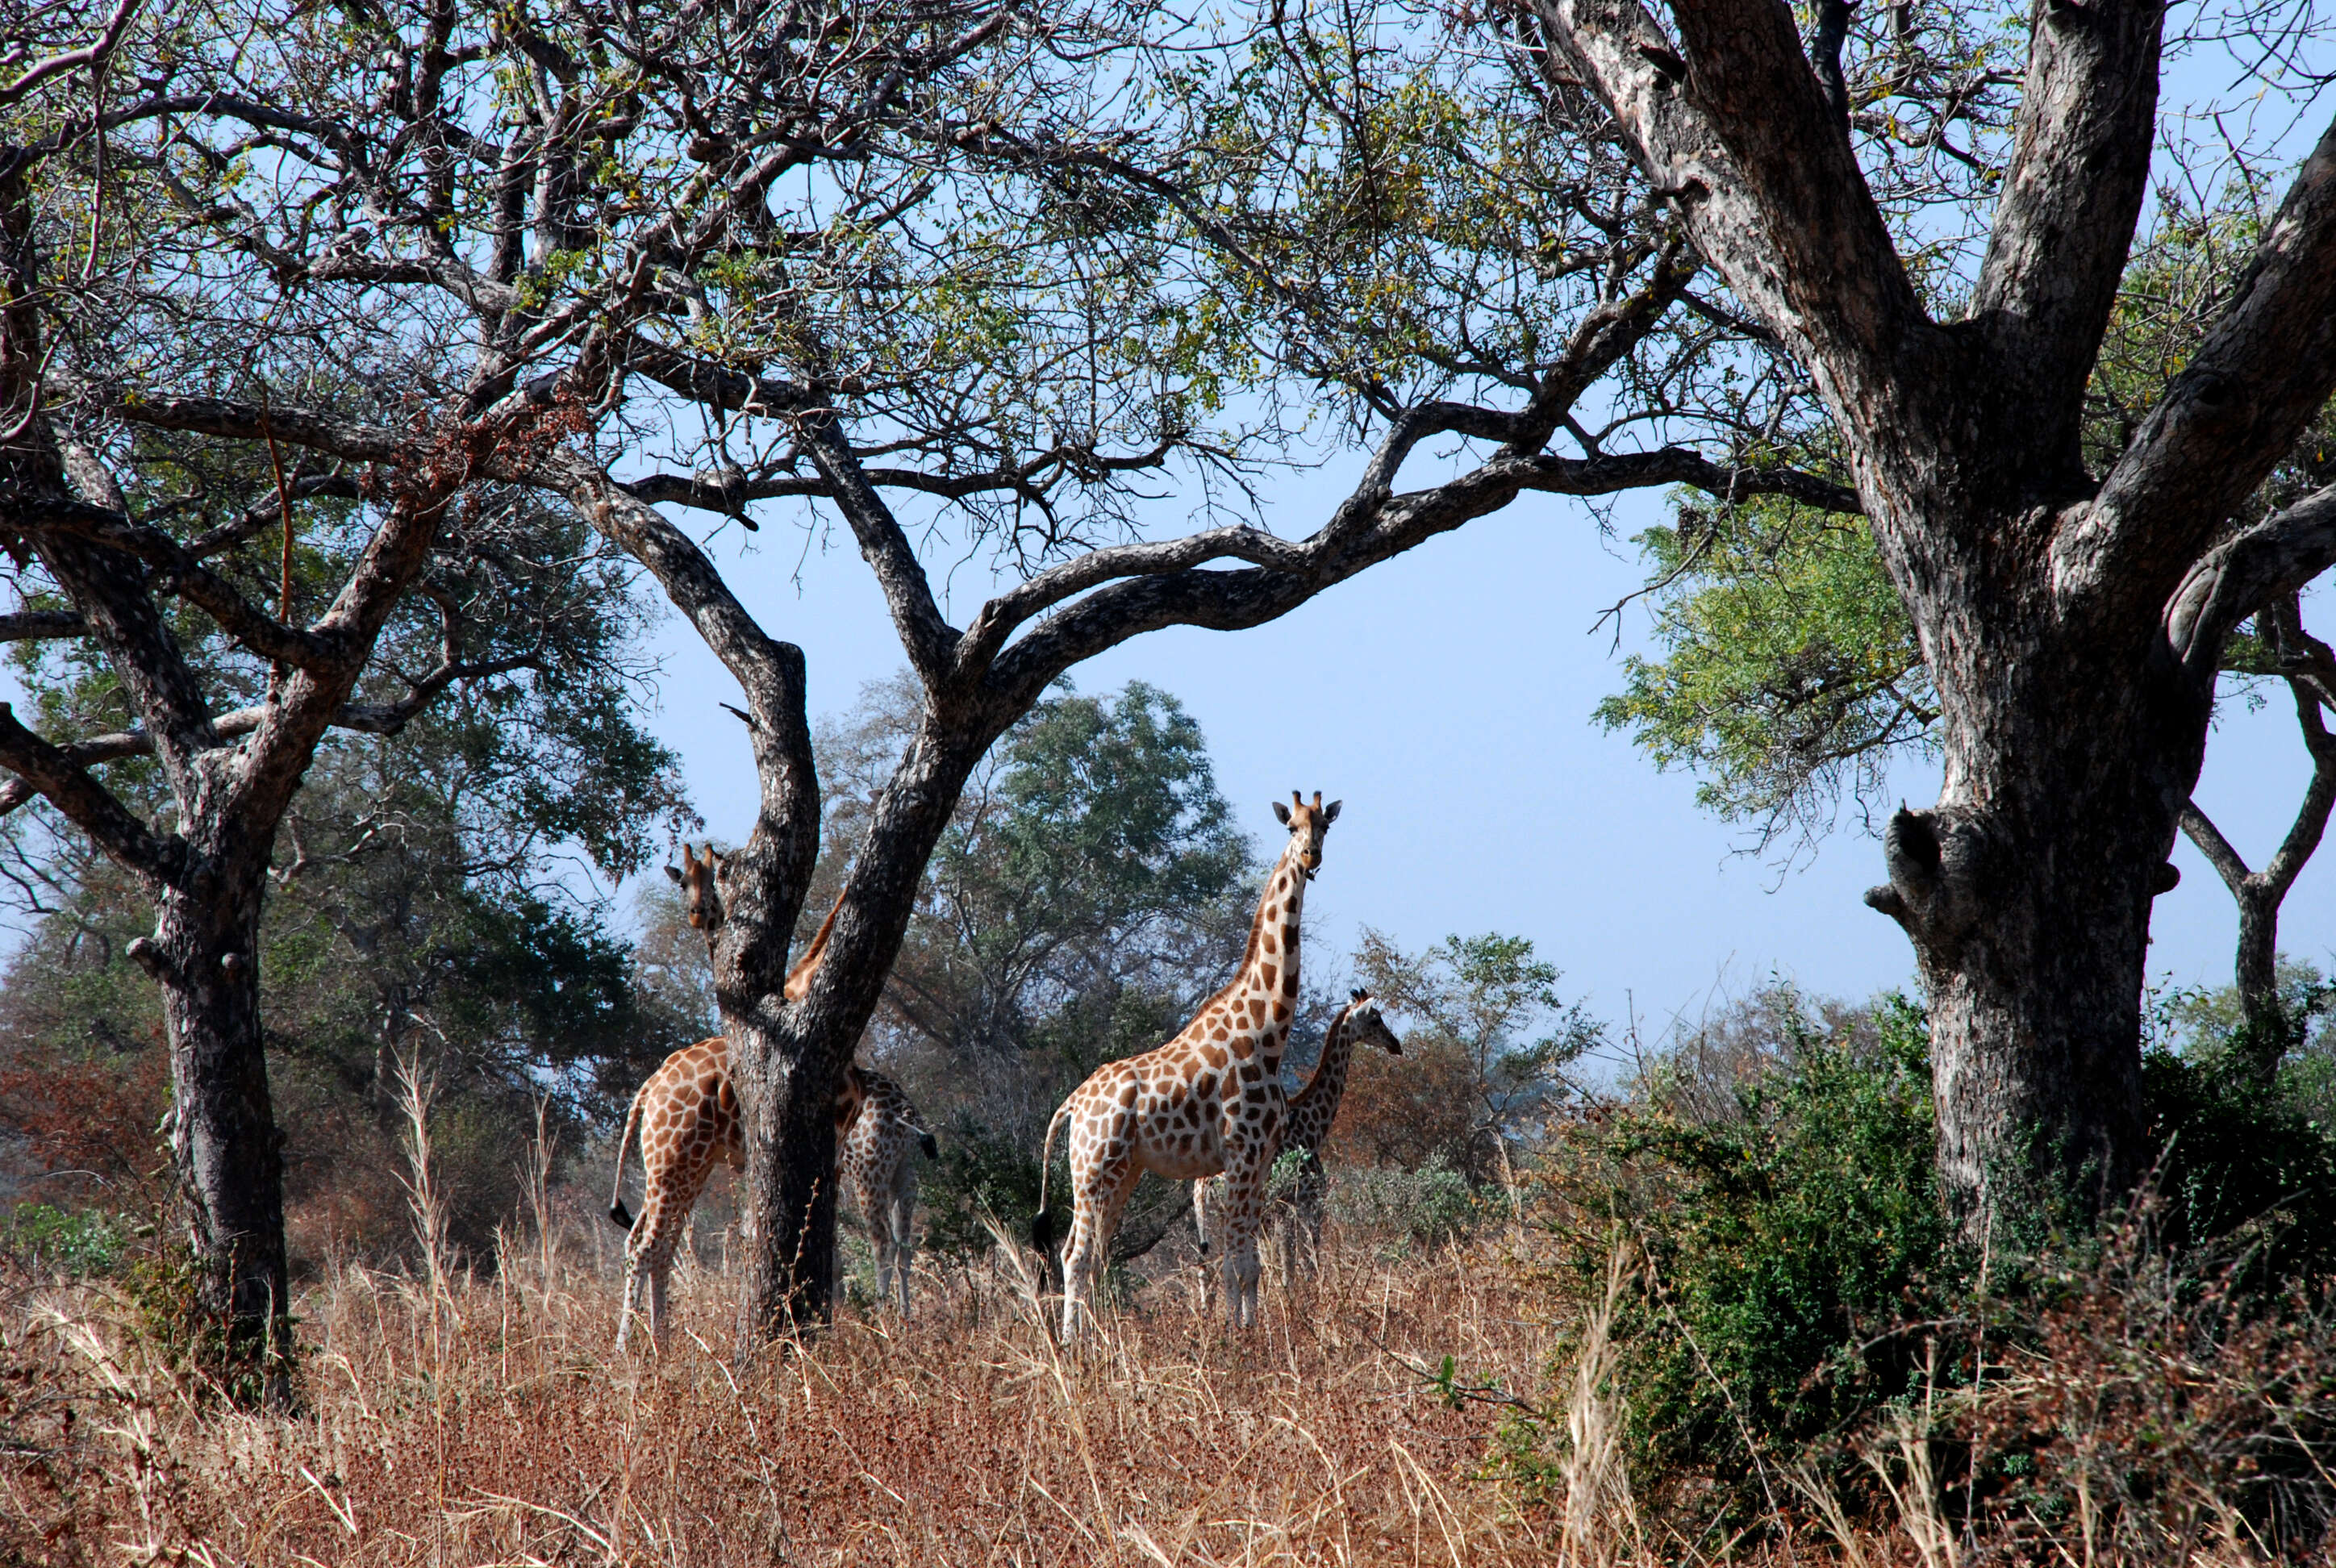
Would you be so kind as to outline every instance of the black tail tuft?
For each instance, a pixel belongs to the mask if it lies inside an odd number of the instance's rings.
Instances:
[[[633,1216],[620,1200],[612,1203],[608,1211],[608,1218],[620,1228],[629,1231],[633,1224]]]
[[[929,1159],[938,1158],[938,1144],[936,1137],[930,1132],[920,1134],[920,1145],[924,1155]]]
[[[1051,1253],[1061,1238],[1060,1222],[1057,1214],[1050,1209],[1042,1209],[1033,1219],[1030,1234],[1033,1245],[1042,1253]]]

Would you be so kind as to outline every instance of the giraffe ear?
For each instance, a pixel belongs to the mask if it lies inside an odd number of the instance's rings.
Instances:
[[[1273,810],[1278,821],[1287,826],[1290,819],[1290,808],[1277,800],[1273,805]]]
[[[1332,801],[1325,811],[1323,819],[1326,825],[1336,821],[1342,806],[1342,801]]]
[[[683,876],[681,871],[668,863],[664,869],[668,877],[676,884],[680,884],[683,881]]]

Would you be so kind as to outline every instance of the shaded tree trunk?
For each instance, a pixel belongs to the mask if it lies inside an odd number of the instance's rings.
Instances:
[[[132,944],[132,956],[160,981],[174,1086],[170,1144],[198,1271],[196,1306],[206,1320],[223,1326],[227,1367],[256,1369],[262,1387],[249,1391],[277,1406],[287,1398],[290,1361],[289,1288],[283,1225],[283,1135],[274,1121],[266,1065],[256,955],[265,862],[257,875],[213,878],[195,894],[167,889],[159,901],[154,935]]]

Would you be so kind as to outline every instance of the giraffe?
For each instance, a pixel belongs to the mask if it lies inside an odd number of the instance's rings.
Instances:
[[[1280,1067],[1298,992],[1300,911],[1305,886],[1319,871],[1324,834],[1341,804],[1307,803],[1293,791],[1293,805],[1273,807],[1291,836],[1269,876],[1238,975],[1172,1040],[1152,1051],[1105,1065],[1088,1077],[1053,1115],[1042,1153],[1041,1209],[1033,1232],[1043,1249],[1058,1232],[1059,1221],[1046,1207],[1046,1175],[1056,1138],[1067,1122],[1074,1214],[1065,1267],[1064,1339],[1076,1339],[1090,1311],[1093,1278],[1139,1174],[1147,1169],[1175,1181],[1225,1174],[1223,1271],[1231,1321],[1237,1329],[1255,1320],[1258,1271],[1255,1242],[1264,1178],[1275,1154],[1284,1106]]]
[[[1303,1160],[1289,1192],[1274,1203],[1281,1233],[1285,1284],[1294,1283],[1298,1244],[1295,1231],[1302,1223],[1310,1249],[1319,1249],[1326,1179],[1319,1152],[1334,1124],[1346,1083],[1353,1047],[1359,1040],[1376,1044],[1393,1056],[1402,1056],[1401,1043],[1385,1021],[1376,999],[1358,987],[1328,1027],[1319,1060],[1304,1086],[1288,1098],[1277,1164],[1282,1154],[1298,1151]],[[1204,1258],[1210,1251],[1210,1234],[1222,1231],[1222,1222],[1211,1217],[1223,1208],[1226,1179],[1217,1175],[1195,1185],[1195,1221]]]
[[[667,1286],[674,1252],[686,1231],[688,1216],[717,1162],[744,1169],[743,1125],[729,1067],[728,1039],[717,1036],[674,1052],[638,1090],[620,1135],[609,1219],[629,1232],[617,1348],[625,1349],[636,1301],[644,1292],[652,1340],[662,1350],[665,1339]],[[839,1164],[879,1241],[880,1281],[889,1256],[899,1273],[902,1314],[907,1311],[906,1268],[913,1253],[907,1218],[914,1200],[913,1169],[902,1172],[912,1136],[931,1154],[938,1147],[899,1085],[854,1063],[847,1067],[834,1104]],[[684,870],[667,869],[683,889],[690,924],[710,932],[722,920],[716,877],[723,867],[709,845],[701,862],[684,845]],[[784,1001],[802,999],[822,957],[842,901],[841,896],[782,985]],[[625,1155],[637,1133],[644,1172],[644,1199],[638,1223],[621,1201]],[[881,1221],[872,1204],[886,1205]]]
[[[913,1141],[929,1159],[938,1155],[937,1142],[900,1086],[881,1074],[855,1066],[848,1071],[859,1079],[861,1101],[856,1119],[840,1132],[838,1152],[842,1190],[849,1193],[861,1215],[873,1246],[880,1300],[895,1295],[902,1321],[910,1317],[910,1278],[916,1247],[911,1223],[917,1192],[916,1168],[908,1153]]]

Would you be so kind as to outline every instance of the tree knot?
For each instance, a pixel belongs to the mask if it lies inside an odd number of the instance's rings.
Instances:
[[[1889,883],[1868,890],[1864,901],[1901,923],[1927,963],[1950,964],[1981,911],[1981,873],[1986,850],[1985,833],[1971,812],[1952,807],[1916,812],[1903,806],[1891,816],[1883,839]]]

